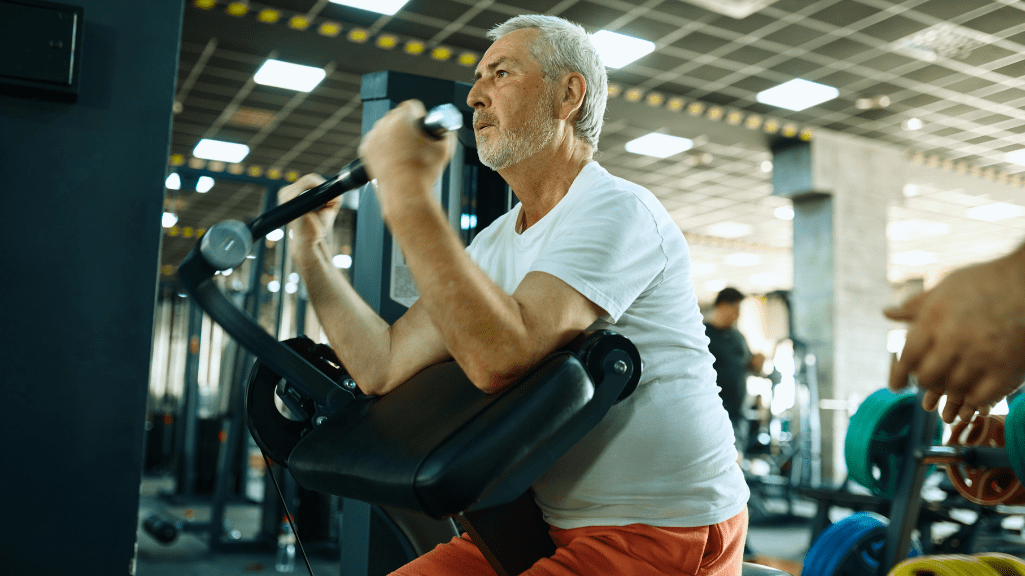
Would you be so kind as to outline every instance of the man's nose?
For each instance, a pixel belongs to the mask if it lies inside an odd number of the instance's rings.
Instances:
[[[467,97],[467,105],[473,108],[482,107],[486,106],[484,90],[480,86],[481,82],[477,81],[471,88]]]

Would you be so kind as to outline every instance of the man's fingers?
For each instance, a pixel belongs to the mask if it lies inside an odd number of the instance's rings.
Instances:
[[[942,344],[934,342],[920,362],[915,372],[920,386],[927,388],[942,388],[951,389],[948,378],[958,359],[956,350],[946,343]]]
[[[970,422],[973,417],[977,411],[975,407],[966,404],[961,407],[958,413],[959,418],[963,421]]]
[[[1008,385],[1005,381],[1006,374],[1000,371],[992,370],[984,374],[980,380],[971,387],[970,392],[966,395],[966,402],[978,405],[994,405],[1006,397],[1009,392],[1014,390],[1014,384]]]
[[[891,365],[890,369],[888,387],[892,390],[896,391],[905,388],[908,384],[907,371],[903,369],[899,363],[897,354],[893,354],[891,358]]]
[[[923,410],[932,411],[937,408],[939,401],[942,396],[942,392],[933,390],[926,390],[922,402]]]
[[[887,308],[883,312],[886,317],[892,320],[899,321],[912,321],[916,318],[924,298],[928,292],[923,292],[909,298],[899,305]]]
[[[963,406],[963,398],[957,395],[947,394],[946,401],[942,413],[942,419],[949,424],[953,423]]]
[[[908,333],[903,351],[900,358],[891,371],[889,385],[891,389],[899,389],[905,387],[909,373],[916,371],[918,365],[931,343],[930,336],[921,328],[914,326]]]

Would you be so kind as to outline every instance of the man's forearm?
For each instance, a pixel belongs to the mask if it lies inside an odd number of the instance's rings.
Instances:
[[[390,330],[388,324],[367,305],[333,264],[324,244],[318,241],[311,246],[296,251],[294,261],[304,279],[311,302],[330,342],[349,374],[366,393],[380,393],[387,379],[390,349]]]
[[[530,339],[517,301],[490,280],[468,255],[437,205],[429,201],[422,203],[410,203],[385,215],[397,240],[401,245],[408,264],[417,282],[421,297],[421,301],[452,355],[475,384],[488,391],[500,388],[523,364],[530,366],[536,353],[523,347]]]

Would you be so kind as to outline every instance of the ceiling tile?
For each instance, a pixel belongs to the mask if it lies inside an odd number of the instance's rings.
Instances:
[[[905,78],[925,83],[934,82],[948,77],[956,72],[949,68],[930,64],[916,70],[909,71],[902,74]]]
[[[789,77],[801,77],[813,71],[820,69],[820,65],[809,61],[798,58],[792,58],[771,67],[771,70]]]
[[[975,77],[966,77],[944,86],[947,89],[964,94],[974,93],[976,91],[994,87],[995,85],[988,81]]]
[[[545,13],[552,8],[552,4],[551,0],[502,0],[502,3],[513,7],[523,9],[523,13],[528,13],[541,14]]]
[[[698,32],[693,32],[673,43],[672,46],[700,54],[705,54],[716,50],[729,43],[728,41],[718,37],[712,36]]]
[[[680,27],[674,22],[664,20],[660,20],[650,17],[640,16],[621,26],[617,31],[621,33],[655,42],[664,37],[678,32]]]
[[[658,7],[658,10],[672,16],[692,21],[702,20],[707,21],[715,20],[719,15],[708,10],[687,2],[675,0],[661,3]]]
[[[818,30],[798,24],[793,24],[764,36],[765,41],[766,40],[792,47],[797,47],[816,39],[822,37],[822,32]]]
[[[385,24],[383,28],[384,31],[420,39],[427,39],[432,37],[438,33],[440,29],[435,27],[413,22],[396,19],[392,19]]]
[[[847,38],[841,38],[815,49],[817,53],[824,55],[836,60],[844,60],[864,54],[870,48],[863,43]]]
[[[893,15],[884,20],[861,29],[860,32],[886,42],[891,42],[905,37],[916,32],[926,28],[927,25],[912,19],[903,16]]]
[[[559,15],[582,25],[590,31],[596,31],[603,28],[611,22],[625,14],[623,11],[602,6],[586,1],[581,1],[572,5]]]
[[[833,25],[839,27],[845,27],[878,13],[879,9],[851,0],[844,0],[833,4],[825,9],[810,15],[810,17]]]
[[[724,58],[746,65],[757,64],[776,55],[776,52],[755,47],[756,46],[746,45],[725,55]]]
[[[730,74],[730,71],[716,66],[706,65],[698,68],[689,72],[688,76],[701,80],[710,81],[717,81]]]
[[[907,107],[924,107],[943,100],[941,97],[930,94],[919,94],[911,96],[900,98],[898,102]]]
[[[998,8],[978,17],[965,21],[961,25],[989,34],[998,34],[1006,29],[1020,24],[1023,13],[1022,10],[1008,6],[1004,6]]]
[[[1001,60],[1009,57],[1016,56],[1020,59],[1025,58],[1025,55],[1020,52],[1010,50],[991,44],[973,49],[967,56],[960,58],[961,61],[974,66],[985,66],[997,60]]]
[[[731,17],[723,16],[711,21],[709,25],[717,27],[726,30],[742,34],[750,34],[770,25],[774,24],[778,21],[764,14],[754,13],[742,19],[736,19]]]
[[[1007,89],[987,96],[987,100],[1003,104],[1014,101],[1025,99],[1025,90],[1022,90],[1014,88],[1009,88]]]
[[[493,27],[504,22],[509,19],[508,15],[502,12],[485,9],[480,12],[468,21],[467,25],[486,30],[489,30]],[[465,12],[465,5],[461,11]]]
[[[915,11],[944,20],[950,20],[969,12],[993,4],[988,0],[928,0],[928,1],[913,8]]]
[[[1013,79],[1020,81],[1021,78],[1025,77],[1025,61],[1021,61],[993,70],[996,72],[1007,76]]]
[[[462,4],[448,0],[410,0],[402,7],[401,11],[437,18],[448,21],[453,21],[457,19],[466,12],[466,6]]]
[[[917,64],[919,61],[915,59],[892,53],[881,53],[860,62],[861,65],[873,68],[885,72],[892,72],[895,68],[906,66],[910,64]]]

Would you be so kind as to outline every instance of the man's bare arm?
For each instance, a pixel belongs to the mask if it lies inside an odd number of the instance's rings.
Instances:
[[[356,383],[365,393],[379,395],[390,391],[423,368],[449,358],[440,334],[419,305],[415,304],[391,327],[366,304],[332,262],[332,253],[327,247],[327,236],[339,209],[338,200],[333,200],[320,209],[303,217],[290,225],[291,245],[294,261],[305,283],[314,309],[333,348]],[[307,189],[324,181],[318,175],[308,175],[280,191],[280,202],[287,201]]]
[[[905,346],[899,361],[894,363],[890,376],[890,388],[904,388],[909,374],[916,374],[919,384],[927,391],[922,405],[932,411],[942,396],[947,397],[942,417],[948,424],[958,415],[966,421],[977,411],[987,413],[990,407],[1018,388],[1025,377],[1025,245],[1007,256],[953,272],[934,287],[884,312],[889,319],[910,322]]]

